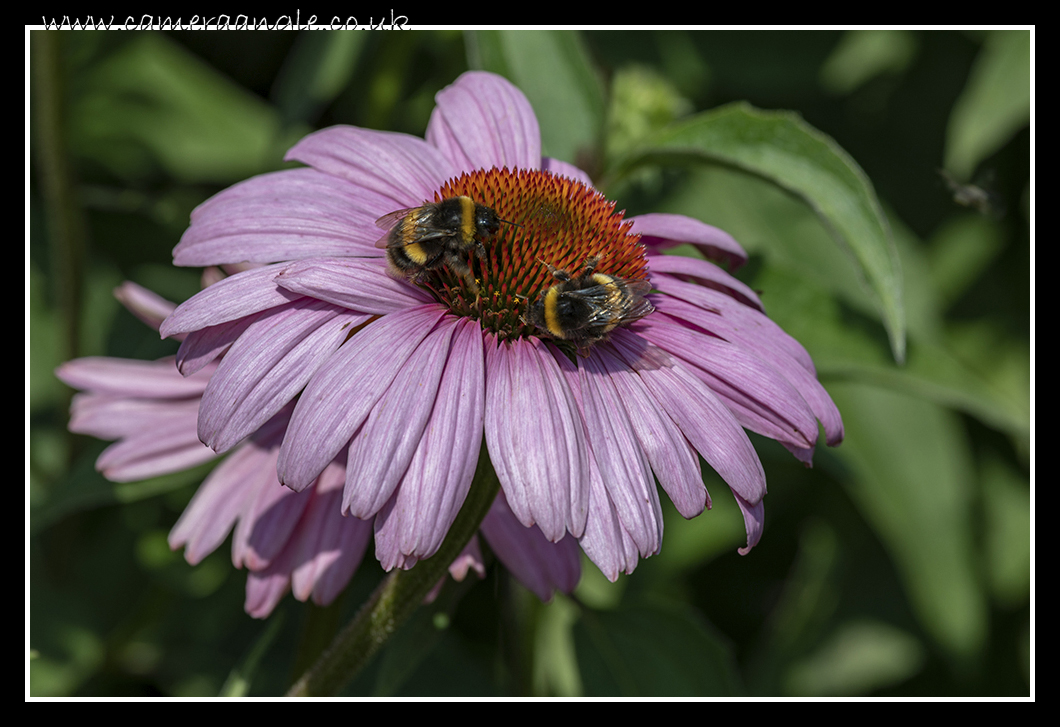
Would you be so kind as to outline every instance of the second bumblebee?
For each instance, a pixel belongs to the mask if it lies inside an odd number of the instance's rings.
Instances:
[[[501,221],[494,210],[465,196],[456,196],[419,207],[399,210],[380,217],[376,222],[377,226],[390,231],[375,243],[377,247],[386,249],[391,270],[395,275],[419,282],[427,272],[446,266],[454,273],[464,277],[473,289],[477,288],[467,260],[468,254],[472,252],[482,261],[485,257],[484,241],[490,240],[499,228]]]
[[[600,257],[594,257],[587,260],[577,277],[545,263],[558,282],[540,294],[537,300],[530,304],[525,320],[556,339],[568,341],[584,352],[593,344],[604,339],[618,326],[640,319],[654,311],[653,305],[644,296],[651,290],[651,283],[645,280],[630,280],[595,272]]]

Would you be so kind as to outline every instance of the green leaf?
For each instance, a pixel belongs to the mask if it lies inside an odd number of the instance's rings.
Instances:
[[[945,159],[946,168],[959,180],[967,181],[981,161],[998,150],[1018,131],[1030,122],[1030,30],[995,30],[990,33],[970,75],[968,83],[952,109],[947,132]]]
[[[583,611],[582,619],[575,627],[575,646],[586,696],[627,697],[663,696],[734,696],[739,693],[738,680],[728,648],[696,612],[684,607],[670,604],[654,603],[620,608],[610,612]]]
[[[88,72],[84,87],[70,111],[73,151],[95,161],[127,180],[151,175],[157,165],[180,182],[226,183],[279,167],[284,152],[305,130],[283,130],[277,111],[252,93],[235,84],[163,34],[147,33],[134,38]]]
[[[1021,474],[998,457],[991,455],[986,458],[981,473],[983,489],[983,510],[986,534],[986,563],[992,594],[1004,607],[1016,608],[1029,600],[1031,559],[1030,552],[1031,524],[1029,483]]]
[[[619,171],[627,172],[640,163],[670,160],[715,162],[735,167],[764,178],[797,195],[815,211],[840,244],[852,253],[859,273],[872,296],[888,332],[893,356],[900,361],[904,359],[906,326],[903,306],[901,268],[888,225],[869,179],[851,157],[830,138],[810,126],[793,112],[763,112],[744,103],[735,103],[674,124],[626,159]]]
[[[951,325],[945,335],[913,334],[910,339],[907,360],[904,366],[897,367],[888,355],[882,335],[878,341],[864,322],[821,287],[803,277],[790,275],[776,268],[768,268],[754,280],[754,286],[763,290],[769,315],[811,353],[821,380],[853,380],[882,386],[962,411],[1013,437],[1020,447],[1029,439],[1029,358],[1025,348],[986,322],[964,331],[960,348],[955,345],[955,331]],[[783,301],[783,305],[769,305],[769,301]]]
[[[603,88],[578,32],[563,30],[502,30],[498,31],[473,31],[468,34],[469,62],[472,67],[504,75],[523,91],[531,103],[540,125],[543,155],[574,163],[581,152],[593,152],[603,126],[605,105]]]
[[[848,462],[852,473],[845,484],[851,496],[889,551],[903,579],[911,603],[926,631],[957,659],[968,659],[983,648],[987,627],[986,602],[977,578],[978,557],[972,542],[972,506],[974,475],[971,453],[958,417],[931,402],[867,385],[840,383],[828,387],[843,415],[847,438],[834,455]]]
[[[886,623],[874,621],[857,621],[844,624],[822,643],[816,652],[793,666],[785,676],[785,692],[792,695],[805,696],[851,696],[868,694],[875,690],[899,683],[916,674],[921,668],[926,657],[924,648],[914,636]]]
[[[879,75],[901,73],[910,65],[916,56],[918,45],[916,36],[911,31],[900,29],[858,29],[846,31],[841,40],[821,68],[820,77],[822,87],[834,94],[848,94]]]

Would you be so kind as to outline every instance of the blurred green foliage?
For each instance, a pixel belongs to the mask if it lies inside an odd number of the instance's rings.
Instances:
[[[523,89],[538,113],[546,153],[580,165],[631,215],[659,210],[690,215],[733,233],[752,256],[738,275],[761,293],[769,314],[806,346],[845,418],[847,440],[805,470],[774,442],[753,436],[770,481],[765,537],[749,556],[739,557],[743,522],[723,483],[706,468],[714,509],[688,523],[668,507],[663,551],[612,585],[588,562],[578,592],[543,606],[496,567],[485,584],[449,589],[404,629],[347,693],[396,696],[564,695],[637,696],[745,695],[1018,696],[1031,693],[1031,358],[1030,35],[1029,31],[558,31],[54,33],[44,48],[34,32],[30,184],[28,438],[30,693],[36,696],[279,695],[381,577],[370,557],[339,602],[324,610],[286,598],[264,624],[242,613],[244,579],[221,548],[193,569],[164,540],[206,469],[132,485],[109,484],[91,467],[103,445],[65,432],[69,393],[51,374],[65,357],[100,354],[151,359],[174,351],[114,302],[109,290],[129,278],[179,302],[197,290],[199,273],[168,265],[193,206],[246,176],[281,168],[284,149],[310,130],[340,122],[422,135],[438,91],[470,67],[501,72]],[[968,206],[957,193],[966,184],[989,194],[990,206]]]

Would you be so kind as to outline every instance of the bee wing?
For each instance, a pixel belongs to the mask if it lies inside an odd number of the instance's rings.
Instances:
[[[636,303],[622,318],[623,322],[632,322],[640,319],[650,314],[655,310],[653,304],[645,298],[641,297]]]
[[[374,223],[380,228],[389,231],[376,241],[375,247],[380,248],[386,248],[390,242],[390,231],[405,217],[417,208],[407,208],[394,211],[378,218]]]
[[[374,223],[383,230],[391,230],[396,224],[410,213],[418,208],[407,208],[394,211],[378,218]]]
[[[581,299],[590,305],[592,311],[581,327],[589,327],[608,324],[613,318],[613,310],[610,304],[615,293],[613,287],[602,285],[595,285],[584,288],[564,292],[564,296]]]
[[[423,224],[423,216],[418,214],[415,220],[415,234],[411,235],[407,242],[401,242],[392,238],[391,233],[397,224],[411,214],[417,213],[424,208],[407,208],[389,213],[377,219],[376,226],[389,231],[374,243],[377,248],[405,246],[415,243],[451,236],[448,231],[437,229]]]

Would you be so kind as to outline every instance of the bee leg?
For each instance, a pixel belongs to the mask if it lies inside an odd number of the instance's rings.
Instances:
[[[572,277],[565,271],[559,269],[545,261],[540,259],[537,260],[547,267],[554,278],[563,282],[569,281]]]
[[[598,255],[586,259],[583,265],[582,276],[587,276],[592,275],[597,265],[599,264],[601,257]]]

